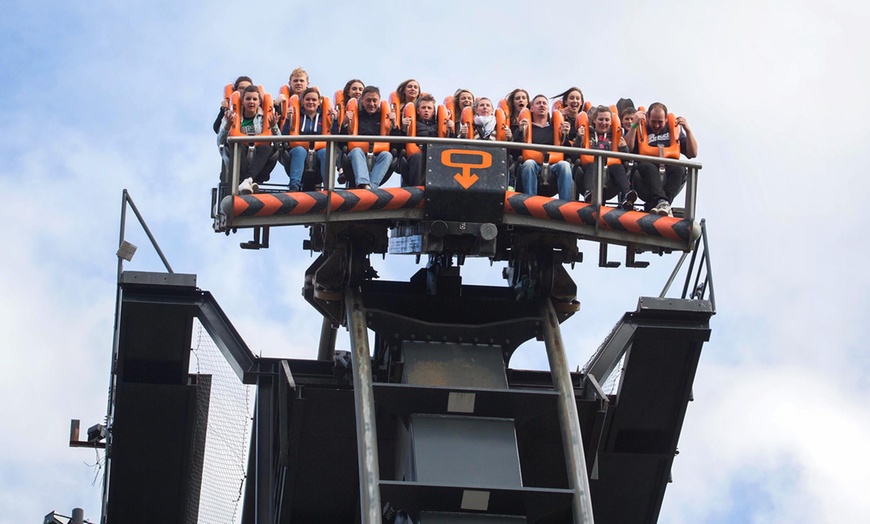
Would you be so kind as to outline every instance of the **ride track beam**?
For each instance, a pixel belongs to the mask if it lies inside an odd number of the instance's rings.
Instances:
[[[225,197],[222,206],[227,218],[225,229],[248,228],[347,222],[381,222],[420,221],[425,219],[425,191],[419,187],[397,188],[340,190],[330,194],[325,191],[269,193]],[[632,243],[637,249],[657,249],[690,251],[701,232],[699,225],[690,220],[636,211],[629,211],[603,206],[599,208],[583,202],[561,200],[518,193],[505,193],[504,213],[501,228],[512,226],[541,231],[555,231],[569,233],[582,239],[627,246]]]

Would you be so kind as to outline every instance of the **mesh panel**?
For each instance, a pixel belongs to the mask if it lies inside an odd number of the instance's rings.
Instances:
[[[191,373],[211,375],[211,393],[209,402],[204,409],[208,410],[208,418],[202,417],[197,420],[207,420],[206,436],[198,517],[198,522],[205,524],[234,524],[240,521],[243,488],[246,470],[249,438],[252,418],[251,387],[244,385],[233,371],[213,341],[199,322],[194,322]]]

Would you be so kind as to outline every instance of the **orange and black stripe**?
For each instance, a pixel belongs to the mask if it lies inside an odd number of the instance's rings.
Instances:
[[[330,212],[351,213],[422,208],[424,203],[424,189],[420,187],[341,190],[333,192],[330,200],[327,191],[270,193],[234,196],[233,217],[245,217],[294,216],[324,214],[329,207]],[[545,221],[549,220],[584,226],[597,226],[606,229],[675,240],[689,241],[692,237],[693,221],[641,212],[624,210],[603,206],[599,208],[583,202],[561,200],[518,193],[506,193],[504,205],[504,213],[532,217]]]
[[[388,188],[373,190],[359,189],[334,191],[330,199],[326,191],[271,193],[263,193],[235,196],[233,203],[233,217],[243,217],[288,216],[325,213],[327,208],[332,212],[359,212],[381,210],[398,210],[422,207],[424,194],[423,187],[406,187],[404,188]]]
[[[505,200],[505,213],[535,217],[544,220],[551,220],[580,225],[593,226],[614,230],[684,241],[690,240],[693,228],[693,221],[641,212],[624,210],[603,206],[599,208],[583,202],[558,200],[547,197],[535,196],[519,193],[507,193]]]

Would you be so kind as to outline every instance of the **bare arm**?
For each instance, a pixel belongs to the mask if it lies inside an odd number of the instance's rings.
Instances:
[[[689,159],[695,158],[697,156],[698,148],[697,142],[685,118],[681,116],[676,119],[675,123],[684,129],[686,136],[686,147],[685,156]]]
[[[637,129],[642,125],[646,125],[646,116],[644,112],[638,111],[635,115],[635,120],[625,137],[626,144],[630,152],[634,152],[636,149]]]

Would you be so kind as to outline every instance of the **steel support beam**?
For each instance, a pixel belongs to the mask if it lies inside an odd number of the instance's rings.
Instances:
[[[372,388],[371,361],[365,312],[358,287],[347,285],[345,293],[345,304],[348,330],[350,334],[352,349],[351,353],[354,379],[354,395],[356,418],[360,492],[361,521],[370,524],[381,524],[382,520],[379,480],[380,480],[374,395]]]
[[[594,520],[591,502],[591,495],[574,389],[561,336],[558,317],[550,300],[545,300],[542,309],[542,316],[545,320],[543,327],[543,336],[555,388],[559,394],[558,408],[561,433],[566,464],[569,487],[573,490],[572,511],[574,524],[592,524]]]

